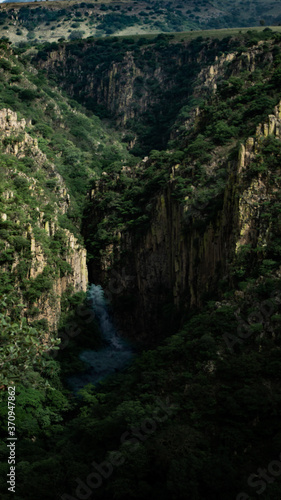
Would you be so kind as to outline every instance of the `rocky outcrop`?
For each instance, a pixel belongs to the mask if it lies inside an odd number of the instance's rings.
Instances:
[[[56,278],[53,283],[52,294],[48,294],[39,299],[35,305],[40,312],[36,315],[36,320],[46,319],[47,320],[50,331],[57,331],[61,308],[61,299],[63,294],[70,289],[74,293],[87,290],[88,278],[88,273],[86,263],[86,249],[82,247],[72,233],[67,230],[64,230],[66,237],[65,260],[71,267],[72,273]],[[30,240],[30,247],[32,259],[29,274],[30,278],[35,278],[44,271],[44,269],[47,264],[47,259],[41,246],[34,237],[31,226],[28,229],[28,237]]]
[[[83,56],[77,60],[75,65],[69,64],[69,55],[63,46],[58,49],[50,52],[47,61],[39,61],[39,66],[45,68],[50,72],[57,73],[59,70],[64,76],[63,85],[66,87],[69,94],[78,98],[82,99],[84,103],[90,102],[96,106],[105,108],[116,120],[117,125],[124,127],[129,120],[141,115],[151,108],[152,105],[161,100],[161,93],[157,96],[152,90],[150,86],[146,84],[147,79],[159,83],[162,94],[174,85],[173,79],[167,77],[160,64],[154,69],[145,64],[145,68],[141,69],[137,63],[134,53],[127,51],[122,58],[122,61],[112,61],[105,70],[104,63],[97,64],[94,71],[88,71],[87,65],[83,61]],[[181,56],[176,66],[181,65]],[[142,49],[143,57],[145,57],[145,50]],[[86,51],[84,46],[82,52]],[[75,84],[71,83],[74,79]],[[88,44],[87,49],[90,50]]]
[[[217,90],[217,81],[222,75],[225,70],[225,66],[235,60],[237,53],[230,53],[225,55],[219,56],[221,57],[216,56],[214,64],[202,69],[198,76],[198,80],[200,81],[202,86],[203,86],[213,93]]]
[[[69,94],[93,109],[104,109],[115,119],[118,126],[125,127],[129,120],[137,119],[150,112],[154,106],[162,107],[164,112],[171,113],[170,103],[172,96],[175,104],[180,94],[183,106],[192,91],[194,80],[192,67],[198,63],[204,65],[207,59],[215,60],[215,55],[204,55],[205,49],[200,48],[198,53],[191,48],[189,43],[178,44],[174,52],[164,46],[140,46],[139,50],[123,50],[110,58],[102,59],[96,63],[92,62],[99,59],[95,51],[95,42],[88,41],[88,43],[79,47],[79,56],[75,56],[75,65],[71,48],[67,49],[62,46],[48,52],[48,56],[43,58],[37,57],[36,63],[40,68],[44,68],[51,74],[64,75],[61,84]],[[176,105],[175,110],[175,117],[180,106]],[[186,91],[182,92],[183,83]],[[90,63],[91,69],[87,68]]]
[[[111,115],[116,117],[116,121],[117,125],[125,126],[129,119],[133,119],[147,111],[154,104],[159,101],[159,95],[157,98],[145,82],[149,78],[159,84],[163,92],[168,90],[173,84],[172,80],[167,81],[167,76],[160,65],[156,69],[146,68],[145,71],[140,69],[137,64],[132,53],[127,52],[122,62],[113,62],[110,68],[97,85],[92,79],[92,75],[88,75],[88,84],[86,84],[85,90],[88,97],[94,97],[98,105],[103,105],[110,111]],[[139,85],[140,92],[136,91]]]
[[[71,272],[62,273],[56,269],[56,263],[54,263],[55,279],[54,277],[52,290],[45,293],[33,304],[39,309],[38,314],[32,316],[32,320],[46,320],[50,331],[55,331],[58,325],[61,309],[61,300],[63,293],[71,289],[73,293],[87,290],[88,276],[86,261],[86,250],[69,230],[60,228],[58,220],[59,215],[65,214],[71,203],[70,197],[63,179],[56,171],[54,166],[40,149],[37,140],[27,133],[26,128],[31,126],[31,122],[24,119],[18,120],[17,114],[9,109],[1,109],[0,114],[0,138],[3,152],[15,156],[20,159],[26,156],[33,159],[35,172],[43,168],[47,180],[52,181],[53,191],[56,196],[56,201],[52,201],[53,212],[52,218],[46,217],[45,209],[50,203],[48,192],[43,189],[38,179],[19,170],[16,165],[7,169],[7,175],[14,179],[21,178],[27,183],[30,194],[38,203],[41,207],[32,208],[27,204],[22,207],[26,212],[26,222],[23,228],[22,237],[30,241],[30,251],[31,257],[26,278],[34,279],[40,275],[48,264],[48,255],[44,249],[40,240],[35,239],[35,227],[45,231],[50,242],[59,230],[64,234],[65,245],[63,250],[65,262],[70,266]],[[6,203],[10,203],[14,197],[14,190],[8,189],[2,193],[2,200]],[[16,253],[11,271],[17,276],[17,267],[22,257]],[[20,285],[16,277],[16,287],[23,303],[24,301]],[[10,222],[8,213],[1,213],[1,221]],[[28,303],[22,312],[28,316]]]
[[[145,338],[162,334],[167,327],[165,323],[165,308],[183,311],[195,307],[200,307],[205,297],[215,291],[218,281],[227,274],[228,262],[232,260],[235,252],[235,238],[237,229],[235,191],[235,172],[231,172],[231,180],[225,191],[223,206],[211,220],[204,219],[204,207],[192,208],[192,200],[186,199],[186,204],[180,204],[173,195],[176,183],[172,177],[168,186],[156,197],[148,229],[137,235],[134,230],[120,231],[118,243],[107,247],[100,261],[100,267],[94,267],[91,271],[100,281],[108,284],[108,292],[111,292],[110,284],[112,269],[120,276],[125,277],[126,285],[123,290],[111,294],[111,298],[116,308],[123,329],[127,332],[133,332],[137,338]],[[124,305],[126,301],[130,304],[128,308]]]
[[[247,139],[245,145],[241,145],[239,154],[238,167],[241,194],[239,198],[238,208],[239,212],[239,236],[236,243],[236,251],[244,244],[258,245],[261,249],[266,246],[271,232],[271,228],[267,221],[261,219],[261,206],[267,202],[272,202],[272,198],[276,189],[280,189],[279,180],[275,186],[269,182],[269,177],[270,173],[265,174],[261,173],[254,177],[249,184],[246,179],[248,170],[256,156],[259,152],[263,143],[264,139],[270,135],[280,139],[281,137],[281,102],[274,108],[274,113],[268,116],[266,122],[258,125],[255,136]]]
[[[18,120],[17,113],[16,113],[9,109],[4,108],[0,110],[0,139],[3,153],[15,155],[18,158],[23,158],[27,156],[33,159],[37,170],[43,167],[48,178],[56,181],[55,191],[57,196],[57,204],[61,212],[65,214],[69,207],[70,199],[63,178],[55,169],[55,165],[48,161],[47,156],[39,149],[37,139],[26,132],[26,127],[31,127],[31,120],[26,121],[25,119]],[[17,175],[26,179],[32,183],[29,189],[33,190],[39,182],[35,178],[28,176],[24,173],[16,170],[13,170]]]
[[[216,56],[213,51],[220,52],[220,42],[215,42],[194,48],[191,42],[186,41],[178,44],[175,52],[156,44],[148,47],[142,46],[137,50],[121,52],[115,56],[114,52],[110,62],[102,60],[94,65],[93,61],[97,56],[95,52],[95,42],[90,40],[85,44],[81,44],[79,48],[79,55],[71,52],[71,48],[61,45],[50,51],[43,58],[37,57],[36,64],[50,73],[63,76],[60,83],[70,95],[81,101],[87,106],[106,109],[116,121],[117,125],[124,127],[129,120],[137,118],[150,111],[155,104],[163,107],[167,105],[165,101],[167,92],[169,101],[173,98],[175,103],[178,97],[178,93],[181,97],[181,104],[178,109],[188,103],[188,98],[192,93],[194,97],[202,97],[202,93],[207,94],[214,93],[217,88],[218,81],[223,77],[235,75],[244,70],[252,72],[258,64],[272,62],[272,52],[265,52],[263,48],[264,42],[260,41],[245,52],[231,52]],[[193,70],[197,65],[198,71],[196,78],[192,77]],[[183,84],[187,91],[182,92]],[[90,62],[91,70],[87,69]],[[169,58],[169,65],[165,64]],[[190,71],[190,80],[188,76]]]

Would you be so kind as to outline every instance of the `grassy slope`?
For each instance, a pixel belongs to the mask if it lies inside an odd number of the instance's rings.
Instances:
[[[28,40],[32,37],[41,41],[55,41],[64,36],[67,40],[72,31],[83,31],[83,37],[108,35],[112,34],[123,35],[181,31],[242,26],[258,26],[263,19],[266,24],[279,24],[281,20],[281,5],[269,0],[255,3],[251,1],[245,6],[239,2],[221,1],[195,3],[178,0],[172,3],[167,1],[157,2],[140,1],[96,2],[90,0],[83,3],[60,1],[53,2],[0,4],[0,36],[6,36],[14,43]],[[27,10],[23,19],[18,13]]]
[[[193,40],[199,37],[208,38],[213,38],[222,39],[226,37],[231,36],[239,37],[240,33],[242,35],[249,31],[261,33],[266,27],[256,26],[252,27],[250,26],[248,27],[229,28],[213,29],[200,30],[177,32],[169,33],[169,35],[173,35],[173,38],[171,39],[171,43]],[[121,38],[126,38],[128,37],[137,40],[141,38],[151,39],[151,40],[155,38],[155,33],[144,34],[136,35],[137,34],[120,35]],[[281,26],[270,26],[269,28],[274,32],[281,33]],[[241,40],[244,38],[241,36]]]

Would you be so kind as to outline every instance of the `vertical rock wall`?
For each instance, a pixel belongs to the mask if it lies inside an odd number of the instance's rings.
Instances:
[[[229,265],[234,261],[236,253],[242,245],[251,244],[254,248],[258,245],[266,245],[271,231],[260,215],[262,201],[271,201],[273,193],[265,176],[259,175],[252,178],[247,177],[247,171],[259,150],[263,140],[269,133],[280,138],[281,122],[281,103],[265,123],[258,126],[255,137],[250,137],[241,147],[238,160],[228,164],[228,181],[225,188],[222,209],[209,221],[201,219],[201,224],[193,217],[186,218],[188,205],[179,204],[173,196],[173,186],[172,182],[157,196],[149,227],[143,234],[138,236],[132,231],[121,232],[120,240],[116,248],[112,245],[107,249],[106,256],[100,263],[100,272],[95,271],[102,281],[109,277],[112,266],[120,275],[128,278],[123,296],[131,296],[130,306],[126,308],[122,303],[122,294],[112,294],[112,299],[120,309],[119,318],[124,329],[139,338],[156,335],[163,331],[164,306],[169,304],[182,311],[194,307],[200,307],[205,297],[215,297],[219,281],[228,277]]]

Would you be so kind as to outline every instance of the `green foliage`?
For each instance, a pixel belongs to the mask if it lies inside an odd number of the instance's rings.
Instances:
[[[217,122],[212,133],[213,138],[216,143],[221,145],[225,144],[235,137],[236,135],[237,137],[237,132],[238,132],[236,128],[232,126],[230,126],[222,120]]]
[[[53,286],[53,280],[50,276],[50,272],[52,272],[52,269],[46,266],[43,272],[39,274],[35,279],[29,278],[28,282],[26,282],[26,290],[23,294],[30,304],[31,304],[41,297],[42,294],[47,292],[51,290]],[[65,263],[66,268],[68,263]]]
[[[179,497],[187,495],[193,499],[210,498],[210,490],[214,498],[228,499],[229,485],[236,491],[247,489],[248,463],[254,471],[263,463],[268,464],[273,456],[279,456],[279,425],[275,415],[280,404],[280,389],[278,383],[280,363],[275,345],[280,345],[280,332],[276,338],[261,339],[262,325],[251,320],[249,338],[235,344],[235,354],[229,352],[224,339],[225,335],[238,337],[237,303],[218,306],[213,300],[199,312],[193,314],[178,334],[172,336],[157,348],[143,352],[127,372],[116,376],[98,389],[90,385],[81,391],[80,404],[71,420],[63,428],[59,426],[60,420],[59,407],[66,408],[66,403],[59,392],[49,393],[51,405],[44,408],[42,395],[30,390],[23,390],[20,399],[20,421],[26,437],[24,448],[27,472],[33,469],[29,457],[36,455],[38,443],[32,441],[32,431],[41,436],[50,436],[50,440],[41,441],[41,454],[37,459],[37,467],[45,468],[55,454],[57,458],[40,480],[47,486],[56,469],[57,485],[63,480],[64,488],[70,495],[75,493],[75,476],[85,480],[90,471],[81,464],[93,462],[93,450],[96,464],[111,460],[118,450],[124,458],[124,464],[114,470],[114,474],[95,491],[97,498],[113,498],[117,490],[119,499],[127,499],[129,491],[131,498],[142,499],[145,492],[154,497],[166,498],[176,491]],[[256,282],[240,308],[240,316],[247,319],[251,313],[252,304],[257,301]],[[277,331],[280,315],[274,314],[271,325]],[[264,374],[274,393],[274,399],[263,383]],[[35,484],[31,489],[31,499],[35,498],[40,486]],[[271,284],[275,290],[280,289],[280,279]],[[260,431],[265,428],[267,435],[266,445]],[[249,441],[252,445],[248,452],[241,453]],[[156,420],[155,415],[161,416],[161,421]],[[268,298],[269,288],[263,298]],[[158,472],[151,476],[151,469]]]
[[[73,273],[73,270],[70,264],[67,262],[63,260],[60,260],[58,263],[58,267],[60,271],[60,274],[62,277]]]
[[[1,332],[1,372],[0,385],[12,385],[23,382],[28,378],[30,371],[43,369],[46,364],[42,357],[44,352],[48,351],[52,345],[52,348],[59,343],[53,339],[48,345],[43,343],[39,333],[35,328],[28,326],[26,320],[22,319],[20,323],[14,322],[7,314],[2,312],[7,309],[7,305],[2,299],[1,304],[2,313],[0,314]]]
[[[75,40],[83,38],[83,36],[85,32],[82,30],[76,30],[71,32],[68,38],[70,39],[68,40]],[[73,27],[77,27],[77,24],[79,23],[75,23],[76,26],[73,25]]]

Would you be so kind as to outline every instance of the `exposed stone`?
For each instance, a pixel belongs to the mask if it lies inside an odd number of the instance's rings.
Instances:
[[[55,179],[57,182],[56,192],[57,196],[57,204],[62,212],[65,214],[69,206],[70,200],[69,194],[67,192],[63,178],[58,172],[56,172],[53,164],[49,162],[45,154],[39,149],[37,139],[30,136],[26,131],[26,126],[31,124],[30,119],[27,123],[25,119],[18,120],[17,113],[5,108],[0,111],[0,140],[2,140],[2,147],[5,153],[14,155],[19,158],[23,158],[28,155],[28,156],[33,158],[38,168],[44,167],[49,173],[51,179]],[[22,172],[17,172],[17,175],[24,177],[33,184],[28,188],[33,191],[36,186],[38,180],[32,179]],[[5,143],[5,139],[9,138],[13,138],[12,142]],[[44,193],[42,190],[41,192],[42,196]]]
[[[54,235],[57,229],[57,215],[65,213],[71,201],[63,179],[55,170],[55,166],[48,161],[46,155],[39,149],[37,139],[30,136],[25,130],[27,125],[31,126],[31,121],[19,120],[16,113],[8,109],[1,109],[0,114],[0,139],[5,152],[23,159],[27,154],[34,159],[35,164],[39,169],[43,166],[50,179],[56,179],[55,191],[58,199],[54,205],[54,221],[45,221],[45,212],[38,207],[34,208],[38,218],[38,226],[46,231],[49,237]],[[88,280],[86,261],[86,250],[78,242],[74,235],[64,228],[66,238],[65,258],[72,268],[72,273],[54,279],[52,293],[43,294],[36,304],[40,312],[34,319],[46,319],[52,332],[57,329],[61,308],[61,296],[70,286],[75,292],[82,291],[86,292]],[[36,241],[31,224],[27,223],[23,236],[30,240],[31,260],[27,278],[35,279],[44,269],[48,263],[48,258],[40,244]],[[27,180],[31,194],[45,196],[45,191],[39,187],[37,179],[28,176],[23,172],[14,169],[10,172]],[[13,191],[7,190],[2,193],[3,200],[11,200],[14,196]],[[20,257],[16,254],[12,269],[15,273]],[[7,214],[3,213],[0,220],[7,220]],[[5,139],[13,136],[13,141],[5,143]],[[15,220],[15,224],[20,224],[20,220]]]
[[[94,268],[95,275],[100,277],[100,281],[104,281],[112,268],[130,277],[125,292],[135,298],[134,306],[120,318],[126,331],[133,331],[137,337],[160,332],[159,320],[163,304],[171,303],[178,309],[183,307],[202,306],[202,296],[215,290],[219,279],[228,274],[228,263],[232,261],[240,247],[248,244],[262,248],[267,244],[271,228],[260,216],[260,208],[264,201],[270,201],[272,194],[266,179],[259,176],[249,180],[245,174],[260,148],[260,145],[269,132],[275,135],[280,123],[281,104],[278,104],[274,115],[270,115],[265,123],[258,126],[256,137],[249,137],[240,150],[237,164],[232,167],[224,194],[223,207],[210,223],[204,223],[204,214],[193,215],[190,205],[190,199],[187,195],[184,205],[180,205],[172,195],[177,165],[171,169],[171,183],[156,197],[149,227],[144,233],[136,238],[133,231],[121,231],[121,236],[117,244],[108,246],[101,261],[100,269]],[[202,220],[202,227],[199,231],[193,224],[195,216]],[[120,259],[122,254],[126,254],[126,261]],[[113,303],[115,299],[114,293],[112,297]]]

